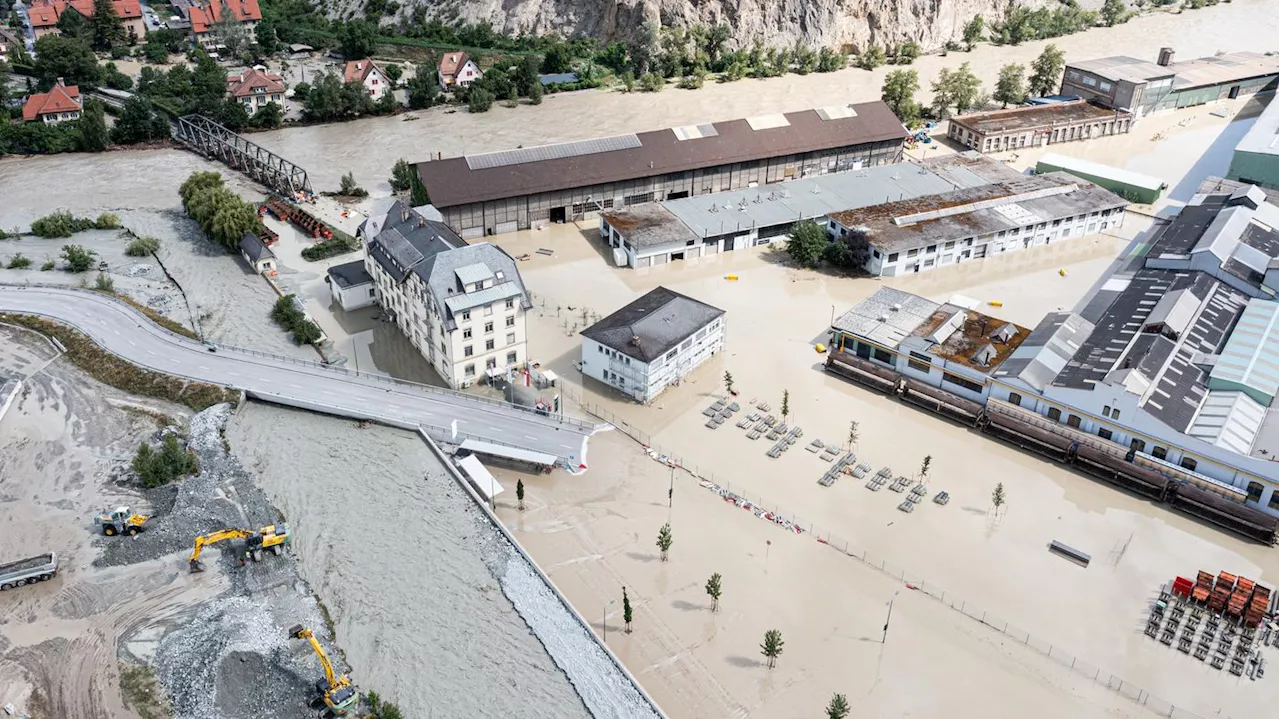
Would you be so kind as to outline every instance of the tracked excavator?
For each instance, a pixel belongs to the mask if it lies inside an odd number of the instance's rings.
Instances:
[[[289,630],[290,637],[307,640],[318,658],[324,671],[324,679],[316,681],[316,688],[321,697],[314,704],[323,704],[326,716],[344,716],[358,703],[359,697],[358,692],[348,676],[337,674],[327,654],[311,630],[300,625],[296,625]]]
[[[266,526],[258,530],[226,529],[197,537],[189,560],[190,572],[194,573],[204,571],[204,567],[198,560],[205,546],[232,539],[243,539],[246,543],[245,556],[255,562],[261,560],[263,551],[267,550],[278,556],[282,554],[284,545],[288,543],[290,535],[286,524]]]

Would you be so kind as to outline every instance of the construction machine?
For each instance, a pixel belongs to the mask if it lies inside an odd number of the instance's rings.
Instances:
[[[114,536],[122,534],[133,536],[143,529],[148,517],[132,513],[129,506],[120,506],[110,512],[101,514],[94,518],[94,524],[101,527],[102,533],[107,536]]]
[[[289,630],[290,637],[307,640],[320,662],[324,671],[324,679],[316,681],[316,689],[321,694],[317,703],[323,702],[326,716],[343,716],[358,704],[359,696],[348,675],[337,675],[327,654],[311,630],[300,625],[296,625]]]
[[[291,536],[285,523],[264,527],[258,530],[226,529],[197,537],[189,561],[191,573],[205,571],[203,566],[198,560],[205,546],[232,539],[243,539],[246,545],[245,556],[255,562],[262,560],[263,550],[267,550],[278,556],[282,554],[284,545],[288,543]]]

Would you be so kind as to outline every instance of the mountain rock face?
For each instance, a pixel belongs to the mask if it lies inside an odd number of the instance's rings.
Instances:
[[[938,49],[948,40],[960,38],[965,23],[977,13],[991,21],[1000,17],[1009,0],[403,0],[401,14],[402,18],[419,6],[427,7],[426,17],[450,23],[487,23],[508,33],[579,35],[593,36],[606,41],[626,41],[636,36],[648,21],[664,26],[727,25],[733,30],[731,47],[749,47],[757,42],[766,47],[810,46],[859,51],[873,44],[883,46],[914,40],[926,50]],[[1016,0],[1017,4],[1036,8],[1057,6],[1056,0]],[[1094,10],[1103,0],[1084,0],[1080,5]],[[354,4],[361,0],[338,0],[337,5]]]

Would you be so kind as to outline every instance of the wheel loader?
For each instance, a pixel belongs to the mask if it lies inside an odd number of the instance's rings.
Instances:
[[[101,514],[94,518],[94,526],[100,526],[103,534],[107,536],[116,536],[122,534],[133,536],[143,530],[148,517],[132,513],[129,506],[121,506],[108,513]]]

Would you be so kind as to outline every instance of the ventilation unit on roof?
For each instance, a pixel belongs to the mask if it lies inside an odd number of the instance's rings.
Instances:
[[[896,312],[901,311],[902,307],[903,306],[899,303],[894,303],[891,308],[892,311]]]
[[[889,317],[890,316],[886,314],[879,316],[878,321],[884,323],[888,321]]]

